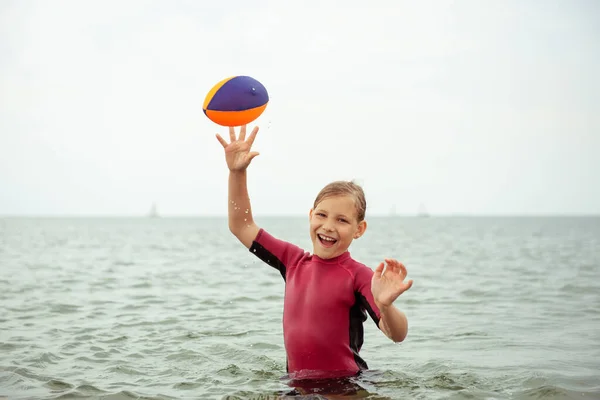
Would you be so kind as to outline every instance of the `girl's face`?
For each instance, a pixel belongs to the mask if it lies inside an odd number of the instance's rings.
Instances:
[[[333,258],[342,254],[348,249],[353,239],[360,237],[366,229],[366,221],[358,222],[356,206],[354,198],[347,195],[340,196],[330,197],[324,199],[313,209],[309,212],[310,222],[310,234],[313,245],[313,253],[321,258],[326,259]]]

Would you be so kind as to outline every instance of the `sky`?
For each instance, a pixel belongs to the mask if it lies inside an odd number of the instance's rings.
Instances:
[[[330,181],[355,179],[364,186],[368,204],[367,215],[416,214],[422,204],[431,215],[495,215],[600,214],[600,3],[590,0],[553,2],[538,0],[341,1],[282,2],[277,0],[165,1],[119,0],[57,1],[11,0],[0,2],[0,215],[136,216],[148,213],[153,202],[164,216],[226,215],[228,169],[215,133],[227,136],[227,129],[210,122],[201,111],[204,96],[216,82],[233,75],[249,75],[262,82],[271,97],[265,113],[251,125],[261,127],[253,148],[260,153],[248,168],[249,189],[254,215],[307,215],[319,190]]]

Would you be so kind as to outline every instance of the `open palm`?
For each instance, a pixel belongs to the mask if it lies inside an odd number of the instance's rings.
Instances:
[[[259,153],[250,151],[259,128],[255,127],[246,140],[246,127],[245,125],[240,128],[239,138],[236,139],[235,131],[233,127],[229,127],[230,143],[228,143],[218,134],[216,134],[217,140],[221,143],[225,150],[226,161],[229,169],[232,171],[240,171],[246,169],[254,157],[260,154]]]
[[[384,262],[380,263],[373,274],[371,285],[372,294],[376,303],[385,306],[391,305],[396,299],[400,295],[411,287],[413,282],[412,280],[404,281],[407,275],[407,271],[404,265],[396,260],[392,259],[385,259],[387,266],[384,274]]]

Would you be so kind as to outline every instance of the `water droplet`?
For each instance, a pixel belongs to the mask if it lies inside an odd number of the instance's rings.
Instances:
[[[244,221],[247,222],[247,220],[248,219],[244,218]]]
[[[245,212],[247,215],[249,213],[249,209],[246,209]]]

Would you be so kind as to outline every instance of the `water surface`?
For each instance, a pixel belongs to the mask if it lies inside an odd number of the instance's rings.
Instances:
[[[95,219],[75,218],[0,218],[0,396],[12,399],[94,398],[109,399],[219,399],[274,398],[292,390],[285,379],[285,355],[282,336],[283,282],[279,273],[252,256],[229,232],[224,218]],[[403,260],[415,285],[395,302],[409,316],[410,332],[405,342],[396,345],[384,337],[369,319],[365,324],[365,343],[361,354],[372,368],[356,380],[365,399],[600,399],[600,218],[576,218],[370,218],[367,234],[351,246],[352,257],[374,268],[385,256]],[[256,218],[260,224],[274,234],[310,250],[306,218]]]

